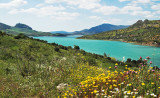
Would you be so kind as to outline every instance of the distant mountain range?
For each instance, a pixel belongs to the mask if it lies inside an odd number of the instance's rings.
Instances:
[[[56,34],[56,33],[67,34],[71,33],[73,32],[61,31],[51,31],[51,33]]]
[[[57,33],[71,35],[90,35],[99,33],[108,31],[120,29],[126,28],[129,26],[123,25],[118,25],[106,24],[102,24],[97,26],[96,26],[89,29],[85,29],[80,31],[69,32],[65,31],[51,31],[51,33],[56,34]]]
[[[18,23],[14,26],[10,26],[3,23],[0,23],[0,30],[7,33],[8,34],[17,35],[21,33],[22,33],[28,36],[66,36],[63,34],[53,34],[49,32],[42,32],[34,30],[29,26],[25,24],[19,23]]]
[[[158,46],[160,46],[160,20],[147,20],[147,19],[143,21],[141,20],[139,20],[135,23],[127,28],[118,30],[114,30],[105,32],[92,35],[88,35],[80,37],[80,39],[91,39],[108,40],[118,40],[126,42],[134,42],[141,45]]]
[[[118,25],[106,24],[103,24],[96,26],[89,29],[85,29],[80,31],[76,31],[71,34],[82,35],[90,35],[99,33],[108,31],[120,29],[126,28],[129,26],[122,25]]]

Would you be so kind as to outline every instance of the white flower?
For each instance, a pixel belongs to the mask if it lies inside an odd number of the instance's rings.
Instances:
[[[59,90],[63,90],[67,85],[67,84],[62,83],[58,85],[57,88]]]
[[[154,97],[157,97],[157,95],[154,95]]]
[[[128,91],[124,91],[124,94],[128,93],[126,92]]]
[[[128,98],[127,94],[126,96],[125,94],[124,98]]]
[[[119,91],[119,89],[117,88],[113,88],[117,91]]]
[[[149,95],[154,96],[154,93],[151,93],[153,94],[151,94]]]
[[[135,92],[135,94],[138,94],[138,92]]]
[[[136,89],[132,89],[135,91],[136,91]]]

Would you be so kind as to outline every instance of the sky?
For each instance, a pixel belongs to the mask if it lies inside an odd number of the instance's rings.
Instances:
[[[26,24],[30,26],[35,30],[48,32],[49,31],[69,31],[67,32],[77,31],[90,28],[101,24],[106,23],[117,25],[130,25],[134,23],[139,20],[143,20],[147,19],[152,20],[160,20],[160,0],[0,0],[0,22],[3,23],[13,26],[17,23],[21,23]]]

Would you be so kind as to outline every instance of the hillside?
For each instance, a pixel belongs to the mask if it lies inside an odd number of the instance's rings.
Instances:
[[[136,23],[125,29],[115,30],[101,33],[92,35],[88,35],[80,37],[80,38],[85,39],[91,39],[108,40],[117,40],[127,42],[132,42],[143,45],[156,46],[160,46],[160,20],[147,20],[147,19],[143,21],[141,20],[137,21]]]
[[[0,31],[0,97],[5,98],[12,97],[17,98],[21,98],[25,97],[30,98],[64,98],[69,98],[73,97],[77,98],[96,98],[97,95],[102,98],[112,96],[119,97],[117,96],[125,97],[127,93],[127,95],[131,97],[136,96],[136,97],[141,96],[148,98],[154,96],[160,97],[159,85],[160,81],[158,81],[159,77],[159,70],[154,67],[154,71],[149,67],[147,65],[147,61],[142,61],[142,57],[137,61],[133,60],[129,60],[124,63],[118,61],[114,61],[111,57],[103,56],[95,54],[88,53],[76,46],[73,47],[75,48],[62,46],[54,43],[48,43],[45,41],[30,38],[25,35],[21,34],[14,36],[8,35]],[[146,66],[139,65],[139,63],[145,64]],[[117,91],[119,93],[111,93]],[[138,68],[142,66],[142,69]],[[150,92],[147,95],[146,92]]]
[[[59,34],[55,35],[57,34],[52,34],[48,32],[42,32],[34,30],[29,26],[25,24],[19,23],[18,23],[14,26],[13,27],[2,23],[0,23],[0,30],[1,30],[7,33],[8,34],[18,35],[18,34],[22,33],[28,36],[64,36],[63,34]]]
[[[99,33],[107,31],[121,29],[126,28],[129,26],[119,25],[105,24],[101,24],[103,25],[100,25],[93,27],[89,29],[85,29],[81,31],[77,31],[73,32],[73,34],[82,35],[90,35]]]

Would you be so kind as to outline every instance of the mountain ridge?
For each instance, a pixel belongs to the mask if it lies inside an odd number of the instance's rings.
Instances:
[[[139,20],[135,23],[127,28],[118,30],[114,30],[100,33],[92,35],[88,35],[80,37],[78,38],[83,39],[90,39],[107,40],[117,40],[127,42],[133,42],[137,44],[151,46],[160,46],[160,20],[149,20],[147,19],[143,21],[141,20]]]
[[[72,33],[74,34],[81,35],[90,35],[99,33],[107,31],[121,29],[126,28],[129,26],[121,25],[116,25],[105,23],[103,24],[92,27],[89,29],[84,29],[80,31],[76,31]]]
[[[10,26],[3,23],[0,23],[0,30],[3,30],[1,31],[8,33],[6,34],[10,34],[17,35],[21,33],[26,35],[29,36],[66,36],[62,34],[53,34],[49,32],[43,32],[34,30],[29,26],[25,24],[19,23],[18,23],[14,26]]]

